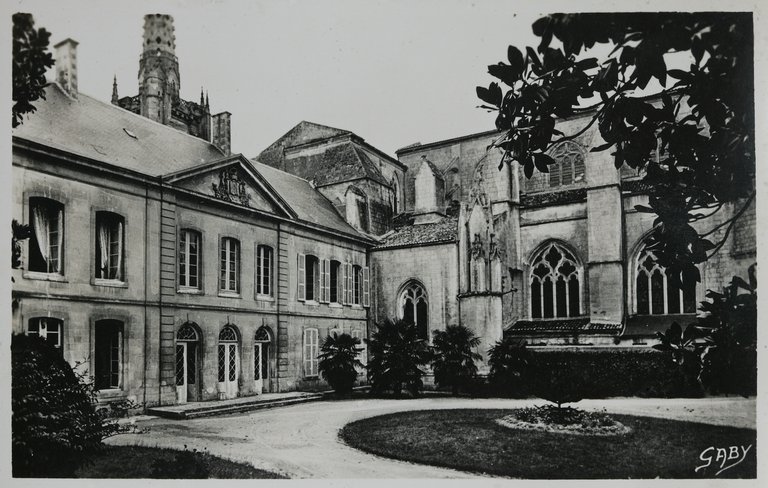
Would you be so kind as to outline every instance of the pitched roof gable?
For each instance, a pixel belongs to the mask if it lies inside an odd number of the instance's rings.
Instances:
[[[287,132],[260,153],[255,159],[263,163],[280,169],[285,170],[282,164],[284,160],[283,152],[287,148],[335,137],[353,134],[349,131],[335,128],[307,121],[302,121]]]

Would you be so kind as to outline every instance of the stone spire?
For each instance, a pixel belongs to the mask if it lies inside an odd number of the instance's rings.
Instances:
[[[170,15],[154,14],[144,16],[143,52],[140,61],[139,77],[140,111],[141,115],[164,124],[168,124],[171,116],[172,102],[179,98],[180,80],[178,60],[175,55],[175,40],[173,19]]]
[[[116,75],[114,75],[113,82],[112,92],[111,103],[115,105],[118,105],[118,98],[119,100],[118,93],[118,88],[116,79]]]
[[[201,85],[200,101],[200,105],[204,107],[204,99],[203,88]]]

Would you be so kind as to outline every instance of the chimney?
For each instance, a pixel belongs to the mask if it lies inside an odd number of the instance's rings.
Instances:
[[[219,148],[227,156],[231,155],[231,120],[230,122],[231,113],[226,111],[212,116],[211,139],[212,144]]]
[[[76,50],[78,42],[68,38],[54,45],[55,53],[55,65],[56,81],[63,90],[71,97],[76,99],[78,94],[77,71],[77,63]]]

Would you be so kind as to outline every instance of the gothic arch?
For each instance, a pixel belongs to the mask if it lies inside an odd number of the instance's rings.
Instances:
[[[577,253],[567,244],[558,240],[549,240],[536,247],[528,259],[528,291],[529,315],[533,319],[563,318],[580,316],[584,307],[584,279],[583,264]]]
[[[397,295],[397,314],[398,318],[416,325],[421,339],[429,340],[429,299],[426,291],[426,287],[419,281],[415,279],[410,279],[401,286]]]

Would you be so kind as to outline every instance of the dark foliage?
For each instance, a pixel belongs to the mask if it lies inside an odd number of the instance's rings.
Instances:
[[[577,402],[584,398],[585,388],[589,381],[586,371],[575,367],[568,361],[534,354],[528,373],[528,384],[531,392],[536,396],[556,404],[559,409],[564,404]]]
[[[657,333],[661,343],[652,347],[670,355],[689,379],[697,381],[710,393],[731,393],[747,396],[756,394],[757,346],[757,293],[756,264],[748,269],[748,282],[736,275],[721,294],[708,289],[706,296],[709,300],[701,302],[700,310],[706,314],[684,329],[676,322],[664,333]]]
[[[518,420],[534,424],[539,423],[546,424],[569,425],[577,425],[585,429],[600,427],[611,427],[616,425],[616,421],[610,416],[604,412],[596,412],[586,411],[571,407],[561,408],[550,405],[545,405],[525,408],[515,411],[512,417]]]
[[[22,267],[21,256],[22,256],[21,241],[28,239],[32,236],[32,229],[30,225],[21,224],[13,218],[12,223],[12,268],[15,269]]]
[[[341,394],[350,392],[357,377],[357,368],[364,368],[363,364],[358,360],[360,339],[355,338],[345,333],[339,335],[334,332],[333,336],[328,336],[322,345],[319,357],[319,371],[322,376],[337,393]]]
[[[458,395],[460,389],[466,389],[477,375],[478,369],[474,361],[481,359],[481,355],[472,350],[480,345],[480,339],[469,329],[460,325],[447,326],[446,331],[433,331],[433,340],[432,361],[435,383],[440,387],[450,387],[453,395]]]
[[[207,479],[210,473],[207,467],[196,457],[196,450],[190,451],[185,449],[176,453],[173,462],[161,459],[157,459],[152,463],[151,470],[151,477],[161,479]]]
[[[38,337],[29,337],[25,335],[14,335],[12,339],[12,451],[13,459],[12,468],[14,477],[71,477],[77,469],[102,447],[102,439],[120,433],[120,428],[115,422],[105,422],[103,418],[94,408],[95,395],[91,384],[85,382],[60,355],[58,351]]]
[[[48,51],[50,34],[45,28],[35,29],[33,15],[26,13],[15,13],[13,17],[13,44],[12,67],[13,89],[12,124],[14,128],[23,123],[23,115],[29,113],[34,113],[36,109],[32,103],[40,99],[45,99],[44,89],[47,83],[45,77],[46,70],[54,64],[52,56]]]
[[[701,13],[554,14],[534,21],[533,33],[541,39],[538,48],[509,46],[506,61],[487,67],[490,74],[509,88],[505,92],[497,81],[476,90],[484,108],[497,112],[496,128],[504,134],[494,144],[503,150],[505,159],[519,161],[529,179],[535,170],[546,172],[554,161],[546,152],[560,141],[577,139],[596,123],[604,143],[591,151],[612,151],[617,168],[623,165],[644,171],[644,182],[648,184],[649,206],[637,206],[638,211],[657,214],[650,247],[673,279],[701,281],[696,264],[705,261],[721,248],[737,220],[755,196],[753,45],[753,26],[751,13],[719,12]],[[725,202],[736,202],[743,210],[709,230],[696,231],[691,223],[706,219],[721,210]],[[569,135],[556,130],[556,120],[581,113],[590,113]],[[689,53],[694,61],[684,69],[669,69],[663,56],[673,53]],[[590,58],[590,49],[600,43],[613,48],[604,59]]]
[[[421,368],[429,362],[430,356],[429,346],[424,339],[420,338],[417,327],[413,324],[399,320],[395,322],[387,320],[377,325],[377,329],[370,339],[366,339],[369,354],[368,373],[372,394],[379,394],[385,391],[391,391],[395,396],[399,397],[404,389],[416,396],[422,388],[424,372]]]
[[[530,362],[530,355],[524,340],[517,339],[512,336],[505,336],[489,350],[489,361],[490,371],[488,377],[489,384],[495,393],[503,396],[522,397],[527,394],[527,386],[525,381]]]

